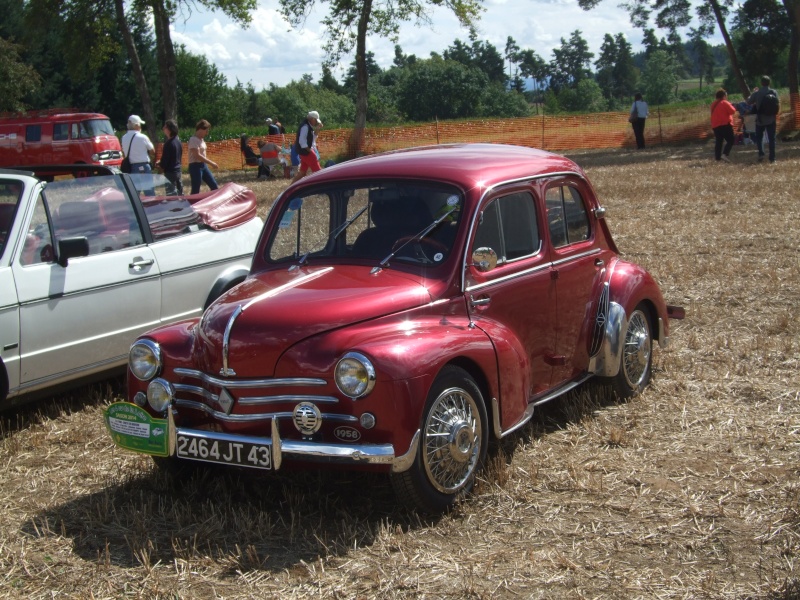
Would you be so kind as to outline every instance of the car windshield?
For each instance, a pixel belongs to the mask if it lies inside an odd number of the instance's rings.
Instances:
[[[291,197],[282,204],[280,217],[267,250],[267,259],[273,262],[302,262],[323,259],[367,260],[375,266],[391,266],[395,261],[410,264],[435,265],[443,263],[451,253],[462,209],[462,195],[456,188],[437,184],[402,181],[343,185],[321,189],[313,189],[300,196]]]
[[[91,119],[89,120],[82,121],[81,133],[81,137],[94,137],[104,135],[114,135],[114,131],[108,119]]]

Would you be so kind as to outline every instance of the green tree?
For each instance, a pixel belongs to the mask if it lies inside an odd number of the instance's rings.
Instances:
[[[678,80],[678,68],[674,57],[664,50],[658,50],[653,52],[646,62],[642,77],[642,83],[647,100],[652,104],[665,104],[672,100]]]
[[[353,136],[350,151],[359,155],[363,146],[368,104],[368,73],[366,59],[366,39],[369,34],[380,35],[397,43],[400,24],[406,21],[428,24],[430,20],[426,0],[318,0],[329,5],[329,12],[323,19],[327,38],[324,48],[328,56],[328,63],[333,64],[355,48],[357,79],[356,110]],[[429,0],[432,6],[445,6],[454,13],[460,24],[468,26],[477,19],[481,10],[477,0]],[[283,16],[296,27],[305,21],[316,4],[315,0],[279,0]]]
[[[606,33],[602,44],[600,48],[600,52],[595,64],[596,70],[595,77],[597,82],[605,97],[609,99],[613,99],[615,90],[614,69],[618,59],[618,51],[615,39],[611,34]]]
[[[470,33],[471,45],[467,45],[456,39],[454,44],[443,52],[443,59],[448,60],[453,60],[470,67],[475,67],[482,71],[490,82],[505,84],[507,80],[505,73],[504,60],[497,48],[490,43],[477,39],[477,32],[473,29]]]
[[[206,119],[214,125],[219,125],[228,121],[228,106],[225,101],[229,94],[225,77],[205,56],[191,54],[181,45],[176,48],[175,56],[176,60],[176,76],[178,95],[178,103],[180,110],[177,116],[178,122],[193,126],[199,119]]]
[[[786,64],[787,55],[792,35],[792,25],[785,9],[775,0],[745,0],[736,13],[732,21],[732,26],[737,54],[742,60],[745,75],[749,81],[758,81],[759,75],[770,74],[776,85],[786,85],[787,81],[782,66]]]
[[[479,68],[468,66],[454,60],[434,58],[419,61],[401,83],[398,90],[398,107],[410,120],[417,121],[429,120],[433,118],[450,119],[464,118],[478,114],[481,104],[481,96],[477,91],[485,89],[489,84],[488,78]]]
[[[40,78],[38,73],[29,65],[22,62],[19,53],[20,47],[0,37],[0,111],[20,111],[26,108],[24,98],[35,92],[40,87]]]
[[[568,41],[561,37],[561,45],[553,50],[553,59],[550,64],[551,74],[551,80],[550,85],[557,91],[564,87],[576,87],[580,81],[590,76],[591,72],[588,67],[594,54],[589,52],[588,45],[580,30],[575,30]]]
[[[633,62],[632,47],[621,32],[615,36],[615,41],[617,49],[617,59],[613,69],[614,92],[613,96],[619,100],[630,97],[634,93],[638,80],[638,74]]]

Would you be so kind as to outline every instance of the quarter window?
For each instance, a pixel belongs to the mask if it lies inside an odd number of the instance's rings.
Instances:
[[[483,210],[473,244],[473,252],[479,248],[489,247],[497,253],[499,263],[514,260],[535,254],[539,250],[540,242],[533,198],[529,192],[519,192],[495,199]]]
[[[41,125],[27,125],[26,128],[26,142],[37,142],[41,140]]]
[[[546,193],[546,206],[549,230],[553,247],[560,247],[587,240],[590,236],[589,220],[582,197],[576,188],[569,186],[550,187]]]
[[[53,141],[60,141],[69,139],[69,124],[65,123],[55,123],[53,130]]]

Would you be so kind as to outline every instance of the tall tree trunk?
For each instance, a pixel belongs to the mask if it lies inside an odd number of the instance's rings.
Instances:
[[[177,119],[177,91],[175,55],[169,28],[170,22],[170,14],[163,0],[153,0],[151,5],[153,10],[157,55],[161,85],[164,119]]]
[[[786,8],[793,25],[788,57],[788,62],[787,75],[790,97],[791,107],[793,111],[794,121],[792,125],[792,129],[800,129],[800,91],[798,88],[798,61],[800,58],[800,0],[782,0]]]
[[[745,99],[749,97],[750,93],[750,89],[745,80],[737,59],[735,50],[729,34],[727,30],[725,22],[718,0],[708,0],[711,6],[715,16],[719,28],[725,42],[731,64],[732,70],[735,76]]]
[[[117,21],[130,62],[134,77],[134,81],[141,100],[143,114],[148,134],[151,139],[156,139],[156,132],[152,102],[147,84],[136,48],[125,17],[123,0],[114,0],[115,11]]]
[[[360,156],[363,152],[368,104],[368,74],[366,58],[366,40],[369,21],[371,13],[372,0],[364,0],[357,28],[356,63],[357,86],[355,123],[350,145],[350,152],[352,156]]]

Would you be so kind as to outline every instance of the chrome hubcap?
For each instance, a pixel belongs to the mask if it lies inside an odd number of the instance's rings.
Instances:
[[[448,494],[455,493],[467,483],[475,470],[480,455],[482,434],[481,425],[475,400],[465,390],[458,388],[451,388],[442,392],[432,405],[424,425],[425,441],[423,459],[424,467],[430,481],[438,491]]]
[[[631,317],[626,335],[623,358],[623,365],[625,377],[632,388],[638,387],[645,377],[649,364],[651,352],[651,341],[647,319],[641,311],[635,311]]]

